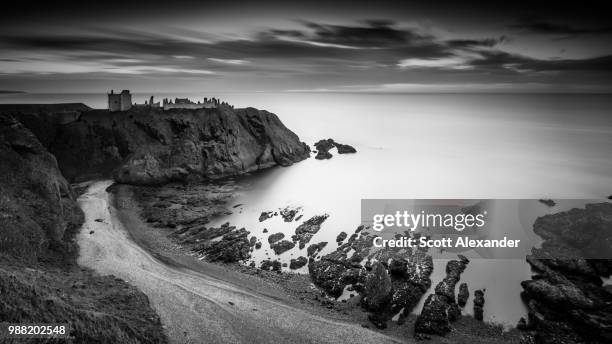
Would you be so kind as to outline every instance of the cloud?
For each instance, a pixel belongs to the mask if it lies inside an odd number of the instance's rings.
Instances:
[[[549,35],[564,35],[568,36],[587,35],[612,34],[612,26],[609,25],[605,26],[588,26],[583,24],[578,26],[562,23],[557,23],[543,19],[530,17],[519,20],[516,23],[509,25],[509,28],[517,30],[524,33],[531,33]]]
[[[249,61],[238,59],[230,59],[212,58],[208,58],[208,60],[219,63],[234,65],[241,65],[249,63],[247,62]]]
[[[435,68],[458,69],[458,70],[465,69],[470,69],[474,66],[469,65],[467,59],[463,57],[457,56],[445,58],[433,59],[410,58],[399,61],[398,66],[403,69],[418,68]]]
[[[504,50],[507,46],[508,36],[451,38],[431,34],[420,29],[382,20],[367,20],[348,25],[329,24],[309,22],[296,22],[293,29],[261,29],[249,35],[221,36],[215,40],[199,40],[195,31],[183,37],[174,30],[168,35],[163,30],[151,32],[136,32],[118,28],[101,30],[81,31],[77,34],[40,32],[33,34],[0,33],[0,70],[11,75],[30,74],[70,74],[150,76],[191,78],[199,81],[202,76],[224,77],[229,80],[255,79],[282,85],[283,89],[327,89],[331,84],[373,82],[391,84],[405,84],[407,80],[414,81],[476,83],[486,80],[491,83],[536,81],[545,76],[548,82],[567,82],[567,73],[587,75],[598,73],[600,78],[610,75],[612,64],[610,55],[577,59],[543,59]]]

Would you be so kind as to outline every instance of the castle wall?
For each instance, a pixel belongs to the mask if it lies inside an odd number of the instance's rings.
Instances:
[[[121,95],[121,111],[125,111],[129,110],[132,106],[132,98],[130,93],[126,92],[122,92]]]
[[[196,109],[209,108],[213,108],[217,107],[215,105],[210,103],[204,104],[173,104],[169,103],[171,104],[164,104],[164,107],[163,105],[164,110],[173,109]]]
[[[110,112],[122,111],[121,108],[121,98],[120,94],[109,94],[108,97],[108,108]]]

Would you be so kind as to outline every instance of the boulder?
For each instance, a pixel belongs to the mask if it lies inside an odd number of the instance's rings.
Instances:
[[[290,266],[289,264],[290,269],[298,269],[304,266],[308,263],[308,261],[306,257],[301,256],[296,259],[291,259],[290,262]]]
[[[296,228],[295,233],[292,237],[293,242],[299,242],[299,248],[302,249],[309,243],[311,239],[320,229],[322,224],[329,216],[328,214],[314,216],[305,221],[300,225]]]
[[[461,283],[459,287],[458,297],[457,298],[457,302],[460,307],[464,307],[466,304],[469,297],[469,292],[468,287],[466,283]]]
[[[484,291],[482,290],[476,290],[474,293],[474,303],[473,301],[474,307],[473,305],[474,311],[474,318],[480,321],[483,321],[483,315],[484,309],[483,309],[485,301],[484,298]]]
[[[273,234],[268,237],[268,241],[271,245],[272,244],[284,238],[285,236],[285,234],[280,232],[278,233]]]
[[[295,243],[292,242],[287,240],[283,240],[281,241],[280,241],[270,245],[270,247],[274,250],[275,254],[279,255],[295,247]]]

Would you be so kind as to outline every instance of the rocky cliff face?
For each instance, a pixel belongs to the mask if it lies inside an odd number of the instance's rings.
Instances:
[[[150,307],[146,296],[126,283],[111,276],[102,277],[76,265],[77,247],[74,241],[74,235],[83,221],[83,215],[75,201],[75,194],[59,170],[55,157],[49,153],[32,132],[11,116],[0,115],[0,295],[0,322],[21,322],[70,323],[74,343],[167,343],[158,317]]]
[[[35,110],[12,111],[20,121],[34,132],[57,159],[61,170],[70,181],[112,176],[119,182],[133,184],[159,184],[193,177],[216,178],[253,171],[277,165],[286,166],[309,157],[309,148],[272,113],[251,108],[233,110],[228,107],[195,110],[177,109],[166,111],[157,108],[137,107],[129,111],[112,113],[102,110],[83,111],[71,121],[63,114],[62,121],[53,118],[61,118],[57,113],[49,112],[40,113]]]
[[[79,227],[83,220],[82,214],[76,205],[74,193],[60,172],[55,159],[42,145],[33,134],[13,117],[0,115],[0,188],[0,231],[1,235],[0,246],[0,254],[8,258],[15,258],[23,262],[35,262],[39,260],[60,260],[74,253],[74,244],[68,239]]]

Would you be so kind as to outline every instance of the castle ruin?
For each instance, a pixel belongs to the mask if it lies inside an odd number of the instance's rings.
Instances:
[[[108,96],[108,108],[109,112],[126,111],[132,108],[132,98],[129,90],[123,90],[120,94],[115,94],[112,89]]]

